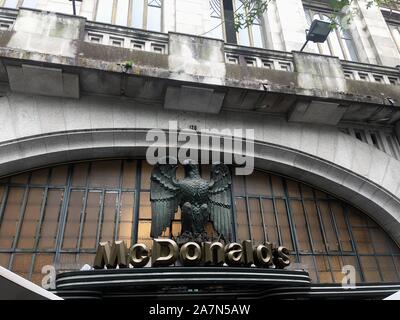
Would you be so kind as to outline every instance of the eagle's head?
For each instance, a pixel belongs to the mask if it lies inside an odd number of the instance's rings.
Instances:
[[[197,178],[200,177],[198,164],[197,164],[190,160],[188,160],[183,163],[185,173],[185,177],[193,178]]]

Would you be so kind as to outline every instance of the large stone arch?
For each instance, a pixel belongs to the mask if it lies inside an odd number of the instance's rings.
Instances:
[[[397,243],[400,243],[400,210],[399,191],[400,162],[386,154],[370,146],[342,133],[334,127],[326,127],[303,124],[291,124],[280,118],[273,118],[262,115],[224,111],[219,115],[188,114],[183,112],[165,111],[160,104],[147,105],[133,101],[99,97],[84,97],[79,100],[11,95],[0,98],[0,176],[10,175],[22,171],[72,161],[116,157],[143,157],[149,144],[145,137],[149,128],[168,128],[168,120],[177,120],[182,128],[194,123],[200,128],[255,128],[254,156],[256,167],[286,175],[297,179],[329,192],[358,207],[369,215],[383,227]]]

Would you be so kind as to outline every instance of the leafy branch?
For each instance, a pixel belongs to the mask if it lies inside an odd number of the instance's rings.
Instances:
[[[268,9],[268,5],[273,0],[240,0],[240,11],[239,9],[235,11],[234,16],[235,21],[234,24],[235,31],[248,28],[256,22],[256,20],[261,19],[264,12]],[[357,10],[352,9],[353,0],[330,0],[330,6],[332,9],[332,13],[330,17],[333,28],[343,27],[343,24],[349,24],[352,18],[357,14]],[[368,9],[375,5],[383,7],[400,7],[400,0],[367,0],[365,5]],[[345,17],[342,16],[345,11]]]

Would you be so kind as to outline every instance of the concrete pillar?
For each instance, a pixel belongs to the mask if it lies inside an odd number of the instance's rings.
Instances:
[[[283,50],[288,51],[293,51],[300,50],[306,39],[307,20],[304,11],[303,5],[301,0],[275,0],[275,8],[278,19],[280,25],[281,37]],[[270,9],[275,9],[272,5]]]
[[[376,5],[369,8],[366,7],[368,1],[364,0],[357,0],[359,13],[363,23],[359,27],[358,29],[362,28],[368,38],[368,41],[375,54],[377,63],[380,64],[393,67],[400,64],[400,54],[392,37],[386,22],[380,10]],[[375,63],[370,59],[369,63]],[[362,31],[359,30],[360,35]]]

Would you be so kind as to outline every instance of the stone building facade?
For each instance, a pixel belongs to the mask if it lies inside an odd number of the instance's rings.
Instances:
[[[42,264],[54,264],[61,269],[78,269],[93,259],[96,240],[102,240],[102,226],[106,225],[106,209],[112,206],[112,238],[147,241],[150,220],[148,190],[149,168],[143,159],[150,142],[145,139],[147,131],[154,128],[169,130],[169,121],[177,121],[178,129],[254,129],[254,160],[256,171],[250,178],[235,177],[234,188],[236,238],[258,239],[257,227],[261,227],[262,240],[268,240],[270,224],[267,220],[267,207],[270,201],[277,219],[281,199],[288,221],[287,229],[275,221],[277,242],[290,242],[294,255],[293,267],[309,269],[312,280],[319,283],[341,282],[341,266],[355,264],[358,282],[400,282],[400,108],[400,10],[374,7],[366,9],[364,0],[353,1],[358,13],[347,30],[334,30],[325,44],[309,44],[304,52],[300,52],[311,20],[329,15],[328,1],[272,0],[264,16],[250,29],[235,33],[228,19],[235,10],[240,10],[240,1],[174,0],[85,0],[76,3],[77,16],[72,16],[72,2],[64,0],[0,1],[0,124],[0,264],[40,284]],[[343,239],[338,222],[342,213],[346,221]],[[74,178],[93,175],[92,179],[75,185]],[[134,175],[131,185],[124,186],[124,176]],[[324,221],[323,201],[329,202],[327,209],[328,220]],[[282,195],[274,193],[277,184],[283,184]],[[46,237],[51,238],[50,245],[39,244]],[[313,221],[320,226],[321,231],[314,231]],[[87,227],[87,241],[94,243],[84,248]],[[47,212],[54,212],[55,216],[46,220]],[[113,183],[113,174],[119,177],[119,183]],[[266,181],[273,181],[269,190]],[[352,244],[345,250],[345,241]],[[171,227],[170,234],[179,232]]]

